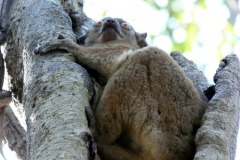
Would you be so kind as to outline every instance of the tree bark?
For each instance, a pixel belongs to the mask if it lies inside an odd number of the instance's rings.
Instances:
[[[76,41],[76,38],[72,30],[71,20],[62,7],[69,7],[69,1],[49,0],[36,1],[32,0],[24,0],[22,1],[15,1],[11,15],[10,33],[11,37],[8,41],[6,60],[9,74],[11,78],[12,89],[19,104],[23,103],[24,109],[26,114],[27,128],[27,159],[31,160],[68,159],[94,159],[95,155],[95,147],[88,127],[88,123],[85,114],[85,108],[89,107],[89,102],[93,92],[91,81],[85,69],[74,62],[74,56],[63,51],[55,51],[51,54],[44,56],[37,56],[32,53],[34,49],[39,44],[47,40],[53,40],[63,36]],[[75,6],[81,7],[81,4],[74,1]]]
[[[26,132],[19,122],[17,118],[12,110],[10,106],[6,106],[5,110],[4,125],[4,131],[5,139],[7,140],[9,148],[14,151],[15,151],[19,159],[25,160],[27,159],[26,140]]]
[[[239,117],[240,103],[239,99],[240,95],[240,84],[239,86],[240,78],[240,65],[239,60],[235,54],[228,56],[222,60],[216,73],[214,78],[216,93],[211,100],[205,114],[203,118],[201,127],[198,131],[196,136],[196,140],[197,152],[195,156],[195,160],[235,160],[236,144],[237,136],[239,124]]]

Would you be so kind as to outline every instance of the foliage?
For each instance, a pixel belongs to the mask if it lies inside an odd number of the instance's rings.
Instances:
[[[226,1],[221,1],[189,0],[169,0],[171,1],[163,0],[143,0],[148,4],[160,12],[168,12],[169,17],[165,23],[167,28],[161,32],[160,35],[165,35],[169,36],[171,40],[172,44],[172,50],[176,50],[180,51],[184,53],[191,52],[196,52],[197,49],[202,48],[209,47],[204,50],[215,51],[218,53],[218,60],[222,59],[225,55],[230,53],[234,51],[234,48],[237,48],[236,43],[239,36],[234,31],[235,24],[240,22],[235,21],[231,22],[228,20],[232,13],[231,8]],[[159,35],[154,35],[151,40],[154,41],[154,38]]]

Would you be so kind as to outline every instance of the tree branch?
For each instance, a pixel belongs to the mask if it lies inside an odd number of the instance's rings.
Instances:
[[[193,82],[194,85],[198,87],[201,91],[202,93],[211,85],[209,84],[208,84],[207,80],[202,71],[201,71],[197,68],[196,64],[191,61],[187,59],[181,54],[178,52],[173,52],[170,54],[177,63],[181,66],[183,70],[186,74]]]
[[[7,140],[9,148],[14,151],[15,151],[17,155],[20,159],[25,160],[27,159],[26,142],[26,132],[16,117],[10,106],[6,106],[5,110],[4,127],[4,131],[5,139]]]
[[[237,135],[238,130],[240,103],[239,99],[240,95],[240,66],[239,61],[236,55],[232,54],[223,59],[214,77],[214,80],[216,84],[216,93],[211,100],[202,121],[202,126],[198,131],[196,136],[196,140],[197,152],[195,156],[195,160],[234,160],[235,156]]]

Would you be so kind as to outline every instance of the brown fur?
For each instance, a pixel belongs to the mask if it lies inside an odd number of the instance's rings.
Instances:
[[[157,48],[149,47],[135,52],[135,56],[129,58],[115,74],[111,77],[106,86],[96,112],[96,118],[97,128],[99,132],[100,151],[104,153],[104,159],[145,160],[184,160],[193,158],[194,148],[194,136],[195,130],[200,121],[202,113],[200,101],[200,96],[190,80],[186,76],[176,63],[165,53]]]
[[[74,54],[78,62],[98,72],[101,76],[105,77],[107,83],[95,112],[97,133],[98,151],[102,159],[109,160],[184,160],[193,159],[194,152],[195,148],[194,143],[194,137],[196,130],[199,125],[204,109],[204,105],[199,93],[196,89],[191,81],[173,59],[163,51],[155,47],[149,47],[141,48],[139,41],[146,38],[133,30],[126,32],[126,37],[118,37],[108,42],[102,42],[101,35],[106,33],[98,34],[102,29],[89,30],[89,36],[84,48],[68,40],[62,40],[60,46],[58,42],[41,46],[37,50],[38,53],[44,53],[52,49],[65,49]],[[122,24],[121,20],[115,19],[116,23]],[[106,24],[106,18],[102,21]]]

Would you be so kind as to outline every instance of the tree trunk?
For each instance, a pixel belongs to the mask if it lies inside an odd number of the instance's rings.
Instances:
[[[11,36],[8,42],[6,59],[9,74],[11,78],[12,90],[19,101],[23,103],[23,107],[26,114],[27,130],[27,159],[31,160],[68,159],[94,159],[95,153],[95,147],[88,127],[88,123],[85,114],[85,108],[89,107],[89,102],[91,99],[93,92],[91,81],[85,69],[74,62],[74,56],[63,51],[55,51],[45,56],[39,56],[32,54],[35,47],[46,40],[53,40],[63,36],[76,41],[72,28],[71,20],[62,7],[68,7],[69,2],[54,0],[43,0],[39,1],[31,0],[24,0],[22,1],[15,1],[11,14],[10,32]],[[81,1],[79,5],[75,0],[74,3],[81,8]]]
[[[240,84],[239,86],[240,78],[240,65],[239,60],[236,55],[229,55],[221,62],[217,71],[214,77],[214,81],[216,84],[216,93],[211,100],[202,120],[202,125],[198,131],[196,137],[197,152],[195,156],[195,160],[235,160],[236,144],[237,136],[239,124],[239,117],[240,103],[239,99],[240,95]]]
[[[10,36],[8,39],[6,49],[7,50],[6,59],[7,68],[11,83],[11,89],[14,94],[14,101],[19,110],[26,115],[27,129],[27,160],[72,159],[78,159],[91,160],[96,159],[96,146],[92,138],[88,122],[86,116],[86,110],[89,111],[89,103],[93,94],[93,86],[86,70],[76,63],[72,54],[59,50],[54,50],[50,54],[41,56],[33,54],[33,50],[40,44],[48,40],[55,40],[64,37],[77,41],[74,33],[81,34],[81,24],[87,25],[91,24],[91,20],[86,18],[82,10],[82,1],[80,0],[15,0],[11,11]],[[203,119],[203,123],[197,134],[196,139],[197,152],[194,159],[215,160],[234,160],[239,113],[239,87],[240,67],[239,62],[236,56],[232,55],[224,60],[221,65],[215,76],[216,88],[216,93],[209,103],[209,107],[206,112]],[[201,72],[197,69],[196,65],[186,59],[177,52],[170,54],[182,68],[195,85],[203,92],[210,86]],[[76,19],[70,19],[69,15],[74,13],[78,11]],[[20,133],[14,137],[20,137],[24,132],[19,126]],[[24,153],[24,146],[21,146],[19,150]],[[19,156],[20,158],[25,159],[26,155]],[[26,139],[16,138],[23,142]],[[72,21],[74,21],[77,26],[72,25]],[[76,23],[77,18],[81,19]]]

